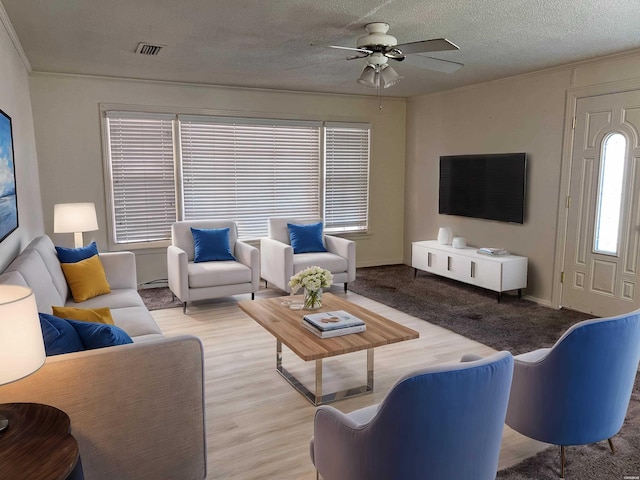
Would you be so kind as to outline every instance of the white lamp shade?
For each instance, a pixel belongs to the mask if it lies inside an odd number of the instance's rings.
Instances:
[[[64,204],[58,204],[54,205],[54,233],[72,233],[93,231],[98,230],[98,226],[96,212],[94,203],[68,203]]]
[[[46,358],[42,333],[35,298],[31,289],[25,287],[12,285],[0,285],[0,385],[20,379],[38,370],[43,364]]]

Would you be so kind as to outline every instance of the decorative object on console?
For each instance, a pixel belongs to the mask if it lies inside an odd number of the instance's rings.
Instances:
[[[94,203],[67,203],[65,204],[58,204],[54,205],[54,233],[74,233],[74,243],[76,248],[82,247],[83,243],[82,233],[85,232],[98,230],[98,226],[96,212]]]
[[[447,245],[452,243],[453,234],[451,229],[447,227],[442,227],[440,228],[439,228],[437,240],[441,244]]]
[[[31,289],[25,287],[13,285],[1,285],[0,290],[0,366],[0,385],[12,382],[27,376],[39,369],[44,363],[46,357],[35,297]],[[8,419],[0,415],[0,433],[10,425]]]
[[[11,119],[7,114],[0,110],[0,242],[18,228],[17,198],[16,195],[16,188]]]
[[[467,246],[466,239],[463,237],[454,237],[452,241],[452,246],[455,248],[464,248]]]
[[[327,288],[332,285],[333,277],[330,271],[316,266],[311,266],[292,276],[289,283],[292,293],[296,293],[302,286],[304,289],[304,308],[310,310],[322,307],[322,288]]]

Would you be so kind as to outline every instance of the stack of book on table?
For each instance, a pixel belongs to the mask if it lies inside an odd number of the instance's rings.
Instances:
[[[366,324],[360,319],[342,310],[309,314],[303,316],[302,324],[305,328],[322,338],[327,338],[355,333],[360,333],[366,331]]]

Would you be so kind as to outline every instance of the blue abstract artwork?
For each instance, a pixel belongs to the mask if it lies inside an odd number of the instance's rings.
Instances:
[[[11,118],[0,109],[0,241],[4,240],[10,233],[17,229],[18,223],[16,188],[13,147]]]

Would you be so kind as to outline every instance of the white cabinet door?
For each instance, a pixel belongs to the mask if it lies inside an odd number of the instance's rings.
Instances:
[[[502,291],[501,280],[502,276],[501,274],[502,267],[501,263],[488,260],[478,259],[474,259],[472,266],[472,278],[469,283],[499,292]]]

